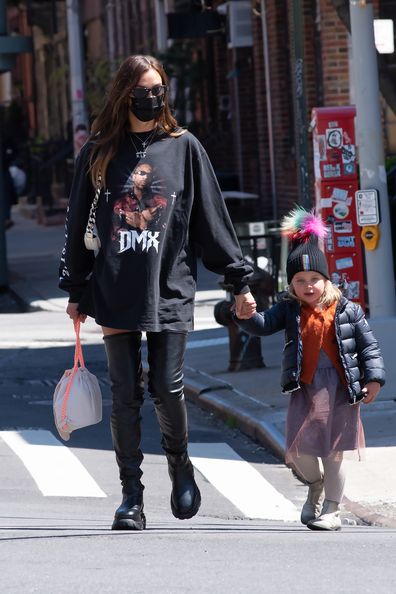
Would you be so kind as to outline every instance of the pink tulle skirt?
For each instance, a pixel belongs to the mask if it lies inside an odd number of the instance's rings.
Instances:
[[[311,384],[302,384],[301,388],[290,395],[286,426],[286,462],[290,463],[300,455],[305,454],[321,458],[326,458],[330,456],[334,459],[351,458],[362,459],[365,444],[363,428],[360,417],[360,404],[349,405],[347,389],[342,383],[338,374],[325,352],[321,349],[318,365]],[[354,453],[346,457],[346,453]]]

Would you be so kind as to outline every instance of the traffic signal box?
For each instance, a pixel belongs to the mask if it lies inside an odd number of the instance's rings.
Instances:
[[[328,263],[331,280],[336,284],[347,282],[346,296],[365,308],[364,287],[363,250],[360,236],[361,230],[357,223],[355,193],[359,189],[358,184],[354,119],[357,112],[353,106],[312,109],[312,127],[313,133],[316,210],[320,213],[328,228],[328,235],[324,242],[324,249]]]

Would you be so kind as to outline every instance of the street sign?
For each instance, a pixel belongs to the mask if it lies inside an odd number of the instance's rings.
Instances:
[[[374,19],[374,27],[375,43],[377,51],[382,54],[393,54],[395,50],[394,41],[394,24],[392,19]]]
[[[378,191],[374,189],[370,189],[366,190],[360,190],[355,193],[357,222],[359,226],[365,226],[378,225],[380,221],[379,205],[378,200]]]

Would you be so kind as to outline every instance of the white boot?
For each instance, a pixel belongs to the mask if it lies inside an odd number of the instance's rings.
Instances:
[[[301,524],[307,525],[309,521],[314,520],[319,517],[322,507],[324,493],[323,490],[323,477],[319,480],[309,484],[309,487],[307,499],[304,504],[301,511]]]
[[[322,512],[318,518],[308,522],[307,527],[313,530],[322,530],[335,531],[341,529],[340,508],[339,503],[337,502],[325,499],[323,506]]]

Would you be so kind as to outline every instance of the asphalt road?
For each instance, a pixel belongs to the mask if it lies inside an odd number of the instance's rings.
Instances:
[[[305,490],[271,454],[211,416],[189,405],[190,441],[196,464],[204,472],[196,471],[203,501],[199,515],[190,521],[177,521],[171,514],[169,504],[170,485],[165,462],[159,444],[159,435],[154,409],[148,397],[143,409],[145,508],[148,524],[145,533],[115,533],[110,531],[112,517],[120,499],[120,490],[109,431],[110,396],[106,376],[103,348],[99,345],[85,346],[86,365],[101,378],[104,400],[104,419],[101,424],[75,433],[67,446],[59,444],[51,450],[70,452],[103,493],[101,497],[44,495],[20,458],[4,439],[9,435],[37,435],[35,459],[39,459],[46,447],[45,435],[56,435],[52,420],[51,397],[59,371],[71,363],[72,347],[0,349],[0,356],[0,460],[0,545],[2,574],[0,592],[16,594],[38,593],[122,592],[145,593],[276,593],[290,592],[393,593],[395,531],[361,526],[345,526],[341,532],[332,534],[311,532],[297,522],[249,517],[244,506],[263,486],[274,489],[279,506],[288,505],[298,510],[304,498]],[[242,492],[237,507],[225,485],[216,482],[239,455],[240,460],[231,469],[231,492]],[[251,487],[246,483],[245,465],[257,471]],[[263,516],[272,514],[269,495],[262,500]],[[219,465],[212,476],[205,464],[208,460]],[[61,462],[60,479],[72,482]]]
[[[168,594],[345,593],[393,593],[396,575],[394,562],[395,530],[355,525],[345,525],[340,533],[311,532],[297,521],[299,510],[305,497],[305,487],[298,483],[286,468],[268,452],[209,414],[189,405],[190,447],[203,500],[199,514],[191,520],[179,521],[172,516],[169,504],[170,484],[153,407],[148,397],[143,408],[143,434],[146,531],[117,533],[110,530],[113,514],[120,501],[120,488],[109,431],[110,396],[103,348],[98,330],[89,323],[84,328],[86,366],[99,377],[103,393],[104,417],[102,423],[75,433],[67,444],[60,442],[53,424],[51,402],[53,390],[63,370],[71,365],[73,352],[71,326],[59,309],[55,311],[0,315],[0,594],[75,594],[93,591],[98,593]],[[223,329],[214,329],[211,320],[213,306],[204,301],[197,308],[197,325],[204,350],[206,338],[227,335]],[[214,278],[207,275],[201,278],[200,290],[214,290]],[[186,360],[191,364],[199,359],[196,349],[194,359],[189,351]]]

